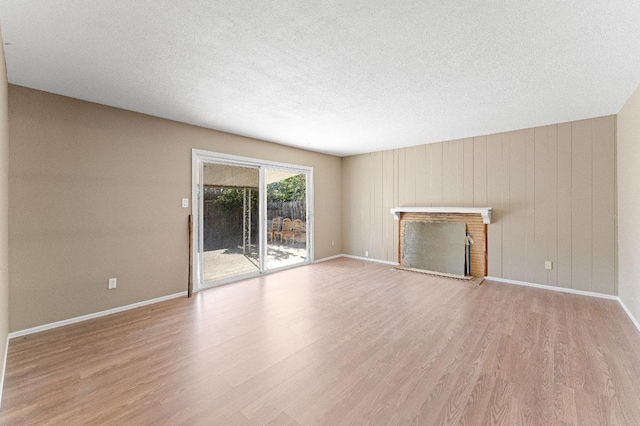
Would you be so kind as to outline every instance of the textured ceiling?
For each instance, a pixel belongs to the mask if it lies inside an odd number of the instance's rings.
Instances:
[[[0,14],[10,83],[256,138],[342,156],[498,132],[617,113],[640,81],[640,0],[530,1],[387,1],[381,0],[311,1],[109,0],[0,0]]]

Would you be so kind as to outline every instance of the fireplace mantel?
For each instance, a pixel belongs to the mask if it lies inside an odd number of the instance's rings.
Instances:
[[[491,224],[491,208],[485,207],[479,208],[481,207],[398,207],[391,209],[391,214],[393,214],[396,221],[400,219],[400,213],[442,213],[475,214],[481,214],[484,224]]]

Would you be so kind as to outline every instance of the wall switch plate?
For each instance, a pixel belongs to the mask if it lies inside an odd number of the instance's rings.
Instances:
[[[365,251],[365,257],[368,257],[369,256],[369,252],[367,251]]]
[[[183,198],[182,201],[182,208],[188,208],[189,206],[189,199],[187,198]]]
[[[115,278],[110,278],[108,282],[108,289],[116,289],[117,281],[117,279]]]
[[[332,247],[333,246],[335,245],[334,240],[331,241],[331,242]]]
[[[548,270],[552,270],[553,268],[553,262],[551,261],[545,261],[545,269]]]

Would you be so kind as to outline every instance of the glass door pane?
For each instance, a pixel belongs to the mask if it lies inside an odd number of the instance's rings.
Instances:
[[[259,168],[242,167],[234,165],[211,163],[202,163],[202,185],[200,194],[202,210],[202,240],[201,261],[202,283],[208,285],[226,282],[232,279],[258,274],[260,270],[259,255],[259,212],[258,208],[259,186]]]
[[[305,262],[309,259],[307,238],[308,234],[307,191],[307,174],[303,172],[283,169],[265,168],[266,197],[266,242],[265,269],[275,269]]]

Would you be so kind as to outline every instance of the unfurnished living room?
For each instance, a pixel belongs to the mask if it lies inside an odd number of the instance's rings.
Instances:
[[[143,1],[0,0],[0,360],[0,424],[15,425],[560,425],[640,425],[640,8],[640,2],[627,0],[567,2],[400,1]]]

